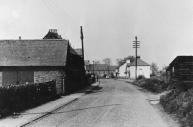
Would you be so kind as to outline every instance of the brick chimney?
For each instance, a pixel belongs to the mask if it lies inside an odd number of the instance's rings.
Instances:
[[[127,60],[126,63],[130,63],[130,60]]]

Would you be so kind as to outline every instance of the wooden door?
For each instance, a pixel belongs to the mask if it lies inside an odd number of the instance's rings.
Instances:
[[[18,84],[17,83],[17,71],[3,71],[3,86],[14,85]]]
[[[30,83],[34,82],[34,72],[32,71],[18,71],[18,78],[19,84],[26,84],[27,82]]]

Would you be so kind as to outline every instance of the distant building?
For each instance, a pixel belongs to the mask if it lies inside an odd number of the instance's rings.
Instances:
[[[123,78],[129,78],[130,77],[129,66],[130,64],[130,60],[127,60],[126,63],[125,63],[118,68],[118,77]]]
[[[146,77],[146,78],[150,78],[150,65],[142,60],[141,60],[139,56],[137,59],[137,77],[140,75],[142,75]],[[135,78],[136,66],[136,60],[135,60],[130,64],[129,65],[130,78],[134,78],[133,79]]]
[[[116,68],[119,66],[114,65],[110,65],[110,66],[106,64],[90,64],[86,66],[86,72],[88,73],[92,73],[100,75],[98,76],[103,76],[105,73],[106,75],[113,74],[115,77],[116,73]]]
[[[193,56],[177,56],[169,65],[169,66],[166,71],[170,81],[172,80],[181,81],[193,81]]]
[[[135,79],[136,73],[135,75],[136,69],[136,60],[134,60],[131,64],[129,59],[128,61],[127,59],[126,63],[125,63],[121,66],[118,68],[118,77],[121,78],[131,78]],[[146,78],[150,78],[150,65],[145,62],[138,57],[137,60],[137,78],[140,75],[142,75],[146,77]]]

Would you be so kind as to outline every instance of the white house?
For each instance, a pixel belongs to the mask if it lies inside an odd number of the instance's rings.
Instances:
[[[120,66],[118,70],[119,74],[118,76],[121,77],[128,78],[129,76],[129,68],[128,67],[130,63],[130,60],[127,60],[127,62],[121,66]]]
[[[137,78],[139,75],[143,75],[147,78],[150,78],[150,65],[142,60],[139,58],[141,57],[137,58]],[[136,60],[134,61],[131,63],[130,62],[129,68],[130,74],[130,78],[133,78],[134,79],[136,75],[135,73],[136,69]]]

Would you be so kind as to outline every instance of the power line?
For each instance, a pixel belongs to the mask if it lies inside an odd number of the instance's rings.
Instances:
[[[59,5],[57,1],[53,1],[51,0],[58,8],[59,9],[60,9],[63,14],[69,19],[67,20],[74,22],[76,24],[74,26],[77,28],[79,28],[79,24],[69,15],[68,14],[63,8],[62,10],[62,6],[61,8],[60,3]]]
[[[66,25],[70,28],[72,29],[70,30],[74,30],[76,33],[77,35],[78,33],[78,31],[73,27],[71,26],[73,25],[69,25],[71,24],[67,21],[65,20],[67,19],[63,19],[63,16],[59,13],[61,12],[58,12],[55,8],[53,11],[53,6],[43,0],[43,1],[52,12],[56,15],[62,20],[63,20]]]
[[[52,6],[55,10],[58,10],[57,12],[60,13],[61,16],[62,16],[62,18],[64,18],[71,26],[77,30],[77,28],[79,28],[79,26],[76,26],[72,22],[71,20],[69,20],[68,16],[67,16],[67,14],[64,13],[64,10],[60,8],[56,3],[51,0],[49,2],[51,3],[51,5],[54,5]],[[59,9],[59,10],[58,9]]]

